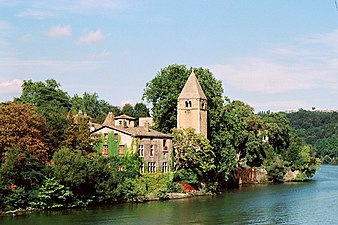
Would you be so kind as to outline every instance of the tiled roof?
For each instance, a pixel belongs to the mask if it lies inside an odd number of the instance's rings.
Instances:
[[[123,127],[119,127],[116,129],[123,131],[132,135],[132,136],[139,137],[157,137],[168,138],[172,138],[171,136],[151,129],[146,129],[148,128],[141,126],[137,126],[139,127],[126,127],[128,128]]]
[[[134,137],[141,137],[160,138],[172,138],[172,136],[166,134],[150,129],[149,130],[145,127],[140,127],[142,126],[136,127],[116,127],[103,125],[99,125],[92,133],[97,131],[103,128],[107,127],[113,130],[121,132]]]
[[[127,115],[125,114],[115,117],[115,119],[124,119],[135,120],[135,118]]]
[[[200,84],[199,83],[193,70],[185,84],[184,88],[182,90],[178,98],[179,99],[207,99]]]

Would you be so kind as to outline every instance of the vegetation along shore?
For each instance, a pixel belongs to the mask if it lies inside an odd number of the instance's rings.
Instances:
[[[22,84],[22,95],[10,102],[0,103],[0,148],[1,152],[0,171],[0,212],[21,209],[47,209],[81,207],[128,202],[139,202],[155,199],[162,200],[173,198],[173,193],[188,193],[181,196],[205,193],[218,193],[227,188],[237,186],[241,183],[303,181],[312,177],[321,163],[320,158],[325,162],[337,162],[337,113],[310,113],[304,110],[293,114],[266,112],[255,113],[253,108],[243,102],[225,97],[221,81],[217,80],[208,69],[198,68],[190,69],[183,65],[169,65],[158,72],[155,77],[146,84],[143,95],[143,100],[152,105],[151,112],[153,124],[142,124],[148,133],[144,134],[140,130],[139,118],[150,118],[150,113],[145,103],[138,103],[134,105],[127,104],[120,108],[100,99],[97,94],[86,93],[70,96],[62,89],[60,84],[53,79],[35,82],[27,80]],[[200,132],[193,128],[176,126],[182,117],[178,118],[178,100],[187,82],[195,76],[203,92],[199,106],[201,111],[205,111],[206,127]],[[165,156],[168,164],[145,164],[148,154],[152,155],[156,146],[161,152],[161,161]],[[108,113],[115,116],[116,123],[125,118],[135,118],[134,126],[123,124],[119,127],[113,121],[107,122]],[[193,113],[195,103],[186,100],[184,113]],[[155,133],[159,137],[168,139],[160,148],[155,139]],[[122,143],[122,139],[130,137],[130,143],[126,144]],[[110,129],[111,135],[97,132]],[[320,121],[322,126],[311,125]]]

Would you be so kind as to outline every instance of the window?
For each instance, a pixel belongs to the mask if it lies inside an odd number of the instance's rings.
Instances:
[[[118,171],[123,171],[122,165],[118,165]]]
[[[122,120],[120,120],[119,123],[119,125],[122,125]]]
[[[154,145],[150,145],[150,157],[154,157]]]
[[[120,156],[124,155],[124,145],[119,145],[119,154]]]
[[[187,100],[186,102],[185,100],[185,104],[186,108],[191,108],[192,107],[192,103],[191,100]]]
[[[148,162],[148,173],[156,173],[156,162]]]
[[[117,141],[118,139],[118,133],[114,133],[114,140]]]
[[[140,157],[144,157],[144,145],[139,145],[138,152]]]
[[[144,173],[144,164],[141,164],[139,168],[139,172],[142,173]]]
[[[206,105],[203,101],[202,104],[201,108],[204,109],[206,108]]]
[[[103,147],[103,151],[102,155],[105,157],[108,157],[108,145],[104,145]]]
[[[167,173],[168,171],[168,163],[167,162],[163,162],[162,165],[162,171],[163,173]]]
[[[104,140],[107,141],[108,139],[108,133],[104,133]]]

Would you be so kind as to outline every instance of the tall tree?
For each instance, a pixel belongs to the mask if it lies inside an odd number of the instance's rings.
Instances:
[[[115,116],[116,115],[120,115],[120,110],[118,107],[110,105],[109,103],[103,100],[99,99],[99,96],[95,93],[91,94],[87,92],[85,92],[82,96],[74,95],[71,100],[72,106],[72,113],[75,114],[81,111],[89,116],[93,119],[93,122],[101,123],[105,120],[104,119],[109,112],[113,112]]]
[[[203,135],[197,134],[193,128],[189,128],[181,130],[174,128],[173,131],[173,144],[175,151],[175,171],[177,171],[181,174],[186,174],[192,172],[189,176],[196,177],[195,181],[199,182],[199,183],[208,181],[210,173],[215,169],[215,154],[213,151],[208,139]],[[181,179],[185,179],[182,176]]]
[[[61,89],[61,85],[53,79],[49,79],[44,82],[34,82],[31,80],[27,80],[23,82],[22,89],[22,95],[14,101],[25,103],[30,103],[38,107],[38,111],[46,120],[48,126],[48,130],[45,133],[51,149],[54,151],[60,147],[60,143],[62,142],[64,130],[70,125],[70,121],[68,115],[71,107],[70,98],[67,93]]]
[[[185,65],[172,65],[160,70],[157,74],[154,79],[147,83],[143,95],[143,99],[152,104],[152,113],[155,123],[155,128],[160,131],[168,133],[173,128],[177,126],[177,99],[185,84],[192,70],[193,69],[187,69]],[[198,68],[194,68],[194,71],[197,77],[208,100],[208,124],[210,124],[216,109],[219,105],[223,106],[223,96],[222,98],[223,90],[221,81],[215,79],[212,73],[208,69]]]
[[[136,103],[134,107],[134,115],[136,124],[138,124],[140,116],[141,117],[149,117],[150,115],[149,110],[145,104],[143,103]]]
[[[84,116],[81,112],[75,116],[75,117],[71,126],[68,127],[65,131],[65,140],[63,141],[63,145],[73,151],[82,152],[80,153],[86,154],[90,153],[92,150],[92,146],[96,144],[99,140],[99,136],[92,135],[90,134],[90,130],[88,126],[89,118],[88,116]]]
[[[41,162],[45,162],[51,154],[50,154],[48,146],[45,140],[45,135],[44,131],[46,130],[45,125],[46,127],[45,121],[43,117],[37,113],[37,108],[29,104],[20,104],[10,102],[6,103],[0,104],[0,149],[3,154],[12,149],[16,147],[20,149],[29,151],[38,158]]]
[[[130,104],[128,103],[123,106],[121,111],[123,115],[124,114],[132,117],[134,117],[134,107]]]

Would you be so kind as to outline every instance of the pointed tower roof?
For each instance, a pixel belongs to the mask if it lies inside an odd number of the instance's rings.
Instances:
[[[185,84],[185,85],[180,94],[178,98],[179,99],[207,99],[200,84],[199,83],[193,70],[192,71],[188,79]]]
[[[102,125],[104,126],[108,126],[113,127],[115,123],[114,114],[111,112],[109,112],[105,120]]]

